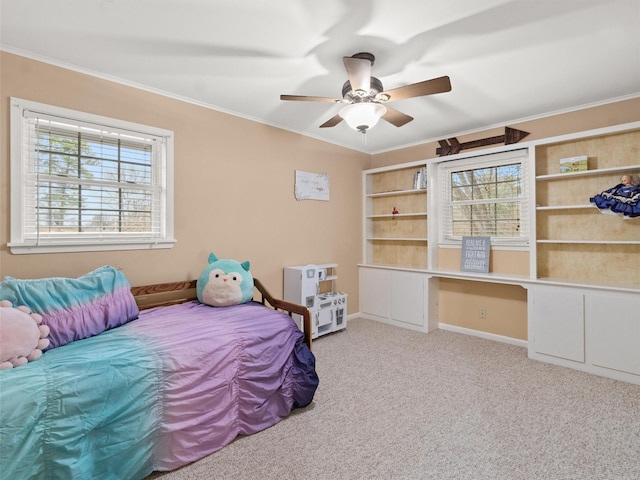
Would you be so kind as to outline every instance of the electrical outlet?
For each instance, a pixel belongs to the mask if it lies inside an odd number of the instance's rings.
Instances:
[[[480,307],[480,319],[486,319],[486,310],[483,306],[481,309]]]

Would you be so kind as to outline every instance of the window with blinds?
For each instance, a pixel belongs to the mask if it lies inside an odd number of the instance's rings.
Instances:
[[[463,236],[490,236],[493,244],[527,244],[529,239],[527,194],[528,190],[527,160],[528,155],[526,150],[520,150],[443,163],[440,170],[441,200],[443,205],[441,230],[443,243],[459,243]]]
[[[12,99],[12,226],[10,246],[15,253],[169,247],[173,245],[171,184],[172,132],[16,99]]]

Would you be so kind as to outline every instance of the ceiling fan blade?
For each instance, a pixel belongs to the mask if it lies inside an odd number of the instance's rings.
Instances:
[[[386,101],[392,101],[421,96],[447,92],[451,90],[451,84],[448,76],[444,76],[401,87],[383,92],[378,96],[386,95],[390,98]]]
[[[397,127],[400,127],[408,123],[413,120],[413,117],[405,114],[386,105],[385,104],[386,112],[381,118]]]
[[[280,100],[291,101],[310,101],[319,102],[338,103],[342,101],[341,99],[337,99],[328,97],[306,96],[296,95],[280,95]]]
[[[338,114],[337,114],[321,125],[320,124],[320,128],[334,127],[335,126],[343,120],[343,118]]]
[[[368,93],[370,89],[371,69],[371,61],[367,59],[351,57],[343,57],[344,64],[353,93],[359,90]]]

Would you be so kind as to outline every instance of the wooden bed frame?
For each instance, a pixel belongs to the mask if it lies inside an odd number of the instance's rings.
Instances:
[[[131,290],[140,310],[156,307],[182,303],[196,299],[196,280],[191,281],[173,282],[132,287]],[[312,340],[311,317],[309,309],[303,306],[275,298],[271,295],[260,281],[254,277],[254,286],[259,294],[259,300],[254,296],[254,301],[258,301],[266,306],[287,313],[291,318],[294,313],[302,316],[303,331],[306,345],[311,349]]]

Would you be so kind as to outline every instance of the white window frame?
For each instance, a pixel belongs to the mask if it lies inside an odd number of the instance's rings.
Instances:
[[[515,150],[489,154],[442,162],[438,163],[438,183],[439,187],[438,198],[441,208],[439,216],[439,235],[438,242],[440,246],[460,247],[463,238],[451,235],[453,229],[451,215],[447,213],[453,203],[451,199],[451,173],[458,171],[471,170],[520,163],[521,167],[521,179],[522,191],[518,200],[520,204],[520,235],[516,237],[509,237],[491,236],[491,247],[516,248],[528,248],[530,244],[529,210],[530,206],[529,195],[531,189],[529,177],[529,154],[527,148]],[[482,199],[479,203],[483,203]]]
[[[10,177],[11,197],[11,227],[9,247],[14,254],[123,250],[170,248],[175,244],[173,225],[173,132],[169,130],[86,113],[17,98],[11,98],[10,126],[11,144],[11,173]],[[156,193],[156,201],[152,210],[153,233],[130,233],[107,232],[35,235],[31,233],[37,225],[29,225],[29,218],[34,218],[35,201],[26,196],[32,195],[26,186],[36,181],[35,175],[29,165],[29,123],[27,117],[41,116],[45,118],[57,117],[63,119],[66,124],[114,131],[138,137],[153,138],[152,157],[152,187]]]

